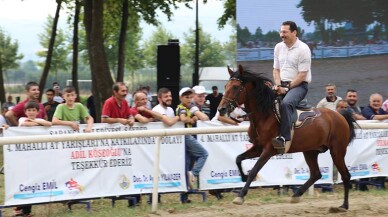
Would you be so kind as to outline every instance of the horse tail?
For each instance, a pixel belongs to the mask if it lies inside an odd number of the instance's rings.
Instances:
[[[356,124],[359,128],[359,126],[356,121],[353,117],[351,112],[347,110],[343,109],[345,110],[341,110],[340,113],[346,120],[349,126],[350,133],[349,142],[349,143],[354,139],[356,135],[355,132],[355,128],[354,124]]]

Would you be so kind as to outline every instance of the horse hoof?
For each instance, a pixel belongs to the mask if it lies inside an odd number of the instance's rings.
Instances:
[[[329,209],[329,213],[336,213],[347,212],[347,209],[346,208],[338,207],[332,207]]]
[[[300,197],[292,197],[290,203],[299,203],[300,201]]]
[[[242,205],[244,203],[244,199],[241,197],[237,197],[233,200],[233,204]]]

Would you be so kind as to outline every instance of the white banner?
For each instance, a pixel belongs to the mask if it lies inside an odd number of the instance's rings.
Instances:
[[[243,187],[245,183],[241,182],[241,178],[235,162],[237,156],[252,147],[252,144],[248,142],[249,139],[246,133],[230,133],[228,134],[210,134],[198,135],[199,141],[205,148],[209,152],[209,156],[200,174],[200,186],[202,190],[213,189],[232,188]],[[290,185],[300,185],[305,183],[309,177],[309,170],[302,153],[295,153],[291,154],[278,155],[271,158],[258,174],[255,181],[250,186]],[[333,183],[333,166],[330,154],[328,152],[319,155],[318,161],[322,174],[322,178],[316,184],[329,183]],[[243,161],[243,169],[246,174],[254,165],[257,161],[257,158]],[[224,125],[217,121],[215,122],[200,122],[197,127],[207,127]],[[244,122],[243,125],[249,125],[249,122]]]
[[[356,179],[374,177],[384,176],[388,176],[388,133],[387,129],[356,129],[356,139],[348,146],[347,153],[345,158],[345,162],[348,167],[352,180]],[[340,175],[338,173],[338,182],[342,182]]]
[[[14,205],[56,201],[124,195],[152,192],[154,148],[156,138],[152,137],[140,138],[112,139],[42,143],[4,145],[5,195],[5,205]],[[160,158],[159,192],[173,192],[186,191],[184,144],[184,136],[169,136],[162,138]],[[31,136],[65,134],[78,133],[68,127],[62,126],[54,126],[49,128],[39,127],[12,127],[4,131],[4,136]],[[150,123],[146,125],[140,124],[130,127],[119,124],[94,124],[93,132],[110,132],[155,129],[162,129],[166,127],[161,123]],[[183,123],[176,124],[171,128],[183,128]],[[81,126],[81,133],[85,126]]]

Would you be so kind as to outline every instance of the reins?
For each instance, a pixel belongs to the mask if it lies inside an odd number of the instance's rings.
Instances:
[[[237,102],[238,98],[239,98],[241,93],[245,90],[245,83],[243,80],[234,77],[229,80],[235,80],[240,82],[241,84],[237,94],[235,95],[234,99],[231,99],[227,97],[224,95],[223,97],[228,103],[229,104],[232,111],[239,106]],[[239,107],[246,113],[248,113],[244,116],[248,116],[248,114],[250,113],[246,112],[245,108]]]

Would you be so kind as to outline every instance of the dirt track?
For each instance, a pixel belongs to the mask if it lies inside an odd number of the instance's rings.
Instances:
[[[388,206],[386,202],[388,198],[387,193],[379,195],[378,193],[362,192],[357,191],[351,192],[349,201],[350,207],[347,212],[340,212],[335,208],[341,205],[343,196],[342,192],[337,191],[334,193],[319,193],[316,191],[314,196],[305,196],[300,203],[294,204],[289,203],[290,197],[286,196],[275,198],[276,201],[262,202],[259,201],[260,197],[247,199],[243,205],[235,205],[231,203],[232,199],[228,198],[224,198],[222,204],[215,206],[215,205],[207,207],[194,207],[180,211],[170,210],[169,212],[163,211],[158,213],[158,215],[148,215],[153,217],[160,216],[194,217],[198,216],[205,217],[216,217],[237,216],[241,217],[252,216],[258,217],[279,216],[312,216],[316,217],[331,216],[372,216],[377,217],[388,216]]]
[[[307,98],[311,104],[315,106],[325,95],[325,90],[324,88],[327,83],[333,83],[337,85],[337,95],[344,97],[347,89],[351,88],[357,90],[359,95],[359,105],[364,106],[368,104],[370,94],[377,92],[383,95],[384,99],[388,97],[388,55],[378,55],[374,56],[368,56],[348,58],[317,59],[313,59],[312,64],[312,82],[309,86],[309,91],[307,95]],[[250,61],[248,62],[240,62],[238,63],[254,72],[263,73],[268,75],[268,77],[272,79],[272,71],[273,61]]]

